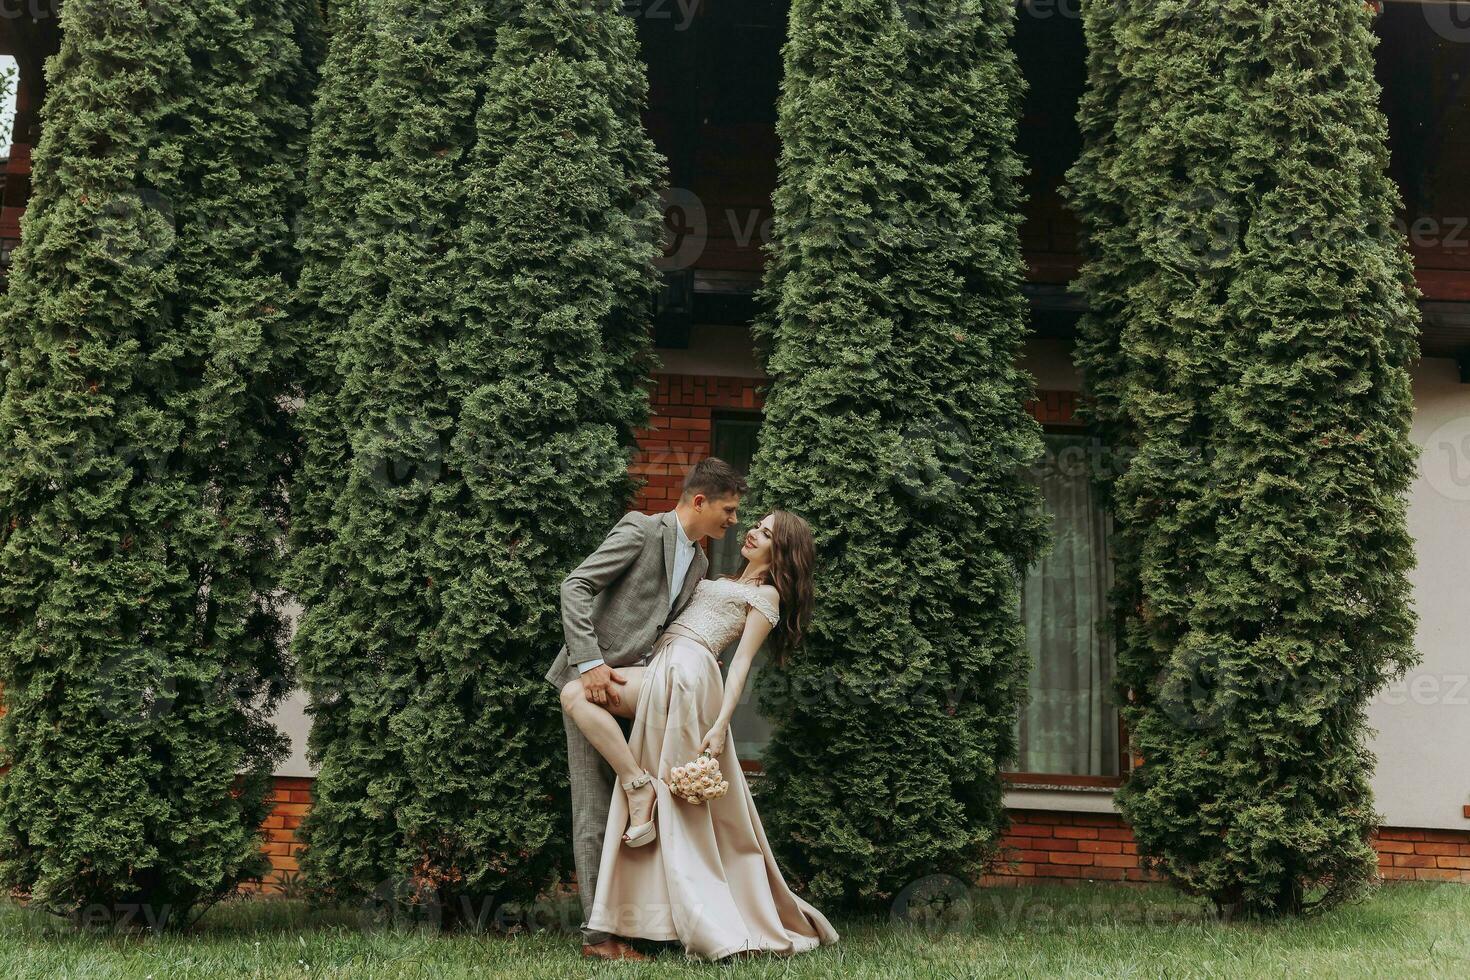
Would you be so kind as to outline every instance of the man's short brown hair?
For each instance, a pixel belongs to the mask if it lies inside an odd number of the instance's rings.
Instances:
[[[683,486],[682,499],[689,499],[698,494],[703,494],[707,499],[716,500],[732,496],[743,496],[747,490],[747,480],[728,463],[716,457],[707,457],[695,465],[687,475]]]

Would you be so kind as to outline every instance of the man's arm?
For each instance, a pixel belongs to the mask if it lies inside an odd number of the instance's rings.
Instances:
[[[609,533],[603,543],[563,580],[560,591],[562,620],[569,661],[584,672],[602,661],[592,618],[596,596],[630,567],[642,551],[645,539],[642,515],[631,513],[622,518]]]

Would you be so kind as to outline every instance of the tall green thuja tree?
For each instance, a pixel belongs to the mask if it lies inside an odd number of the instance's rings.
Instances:
[[[1124,97],[1089,102],[1085,129],[1115,132],[1108,175],[1125,187],[1128,235],[1096,234],[1114,215],[1097,206],[1104,174],[1077,169],[1084,219],[1092,226],[1090,351],[1102,362],[1114,398],[1107,410],[1133,431],[1134,454],[1113,489],[1119,521],[1138,565],[1119,656],[1127,722],[1143,763],[1119,797],[1141,845],[1183,887],[1231,910],[1281,914],[1326,908],[1360,894],[1376,877],[1365,707],[1379,686],[1414,662],[1405,502],[1416,459],[1408,434],[1412,405],[1407,365],[1416,354],[1416,291],[1403,239],[1391,226],[1397,194],[1387,177],[1386,122],[1378,109],[1368,12],[1354,0],[1313,7],[1241,0],[1202,12],[1168,4],[1121,17],[1090,11],[1089,42],[1116,52],[1116,77],[1094,76],[1095,91],[1114,86]]]
[[[312,810],[303,824],[304,870],[317,889],[336,897],[432,898],[460,864],[406,838],[403,811],[416,803],[404,743],[425,734],[406,730],[400,719],[434,668],[419,648],[433,644],[440,584],[425,555],[438,528],[453,518],[443,489],[442,443],[453,424],[453,410],[437,369],[440,355],[459,333],[451,302],[464,277],[455,228],[464,215],[464,159],[475,142],[474,115],[483,94],[495,27],[485,4],[363,0],[338,6],[317,129],[322,186],[332,194],[310,218],[304,236],[321,257],[315,293],[302,292],[302,302],[316,307],[314,342],[323,348],[319,375],[306,375],[305,449],[296,577],[305,609],[296,645],[315,720],[310,748],[320,767]]]
[[[1087,393],[1080,410],[1104,446],[1095,475],[1116,518],[1110,549],[1115,562],[1116,677],[1133,753],[1142,753],[1153,773],[1192,756],[1191,732],[1197,727],[1187,707],[1165,702],[1147,726],[1141,723],[1187,625],[1187,610],[1160,597],[1191,595],[1200,587],[1211,517],[1200,499],[1208,493],[1207,463],[1215,421],[1206,402],[1223,378],[1218,352],[1227,326],[1222,309],[1206,295],[1192,300],[1194,274],[1210,274],[1222,256],[1221,219],[1214,206],[1222,200],[1220,160],[1224,133],[1219,126],[1190,126],[1180,157],[1190,168],[1187,181],[1149,170],[1161,146],[1180,139],[1180,133],[1159,131],[1157,114],[1170,89],[1157,80],[1179,61],[1140,26],[1153,15],[1146,9],[1097,2],[1084,8],[1089,55],[1089,87],[1078,112],[1085,148],[1069,176],[1069,196],[1083,222],[1084,267],[1078,281],[1090,304],[1080,323],[1076,355]],[[1175,301],[1197,315],[1187,320],[1170,314],[1168,303]],[[1148,777],[1137,772],[1125,795]],[[1194,85],[1211,81],[1197,71]],[[1168,79],[1190,91],[1186,79]]]
[[[1119,106],[1139,95],[1124,76],[1121,62],[1126,56],[1116,41],[1116,22],[1130,15],[1124,5],[1104,3],[1083,7],[1087,42],[1088,84],[1077,115],[1083,137],[1083,149],[1062,190],[1076,213],[1085,218],[1081,232],[1082,251],[1087,257],[1076,283],[1089,299],[1089,309],[1081,318],[1073,359],[1082,370],[1085,396],[1078,404],[1078,414],[1108,450],[1093,469],[1104,499],[1109,502],[1115,484],[1133,454],[1134,438],[1120,405],[1126,373],[1119,351],[1122,331],[1128,326],[1127,285],[1145,275],[1127,174],[1119,171],[1130,161],[1125,152],[1141,133],[1119,131],[1125,120],[1137,119],[1136,106],[1124,113]],[[1132,539],[1127,526],[1116,529],[1111,544],[1120,594],[1135,588],[1127,551]]]
[[[346,723],[313,735],[324,766],[309,830],[308,871],[341,895],[384,887],[436,903],[447,925],[493,913],[500,902],[532,896],[559,870],[565,842],[563,737],[556,697],[541,675],[558,642],[557,583],[622,513],[631,489],[627,471],[634,429],[645,421],[651,299],[658,222],[653,193],[662,169],[638,118],[645,87],[632,24],[610,4],[499,4],[475,11],[451,6],[422,22],[422,48],[378,49],[372,102],[385,106],[425,100],[432,110],[413,118],[385,115],[378,135],[384,156],[365,208],[391,217],[366,232],[368,286],[341,334],[335,414],[348,440],[344,482],[326,538],[330,575],[307,647],[321,675],[347,681]],[[421,71],[426,62],[454,65],[442,76]],[[385,7],[390,25],[410,10]]]
[[[439,363],[457,415],[445,466],[458,480],[455,521],[441,528],[434,543],[444,590],[435,653],[439,673],[410,708],[416,726],[428,734],[411,747],[427,827],[466,826],[479,836],[490,865],[481,872],[490,883],[506,878],[508,865],[535,883],[560,864],[566,841],[564,728],[555,692],[543,679],[549,656],[560,645],[559,582],[596,546],[626,509],[633,487],[628,474],[637,428],[645,424],[659,225],[656,190],[664,168],[639,120],[647,89],[632,20],[611,3],[503,4],[502,21],[467,177],[468,205],[462,244],[469,272],[455,304],[463,332]],[[478,706],[465,732],[449,725],[451,694]],[[446,781],[460,791],[443,795]]]
[[[366,301],[364,268],[372,261],[361,246],[363,226],[373,218],[363,213],[362,199],[374,185],[381,160],[373,107],[366,94],[374,74],[373,43],[377,38],[364,12],[369,0],[335,0],[328,9],[327,24],[331,36],[315,97],[304,189],[306,198],[297,229],[297,245],[302,269],[293,298],[293,395],[299,400],[295,414],[300,461],[293,474],[291,489],[291,587],[308,608],[295,636],[299,647],[316,621],[315,613],[329,580],[330,509],[343,479],[345,440],[333,411],[340,337],[351,310]]]
[[[0,421],[0,658],[5,714],[0,726],[0,880],[43,906],[88,922],[177,923],[264,869],[260,836],[270,774],[286,745],[268,718],[289,683],[277,589],[289,439],[282,389],[288,347],[287,298],[297,265],[290,235],[320,31],[314,5],[194,0],[155,14],[143,6],[77,2],[62,7],[63,46],[53,62],[24,233],[0,319],[5,365]]]
[[[939,4],[801,0],[792,5],[778,127],[782,142],[772,252],[764,290],[770,313],[759,326],[772,381],[754,474],[761,506],[780,505],[807,516],[818,536],[817,612],[808,644],[762,682],[763,706],[777,721],[767,753],[763,804],[783,866],[822,900],[865,906],[888,900],[914,880],[936,872],[977,875],[994,851],[1004,821],[998,772],[1015,755],[1014,727],[1028,667],[1018,615],[1020,581],[1044,537],[1038,499],[1023,470],[1040,454],[1039,427],[1023,408],[1033,382],[1016,367],[1026,329],[1018,238],[1021,164],[1013,147],[1023,85],[1009,46],[1014,10],[1003,0]]]
[[[383,288],[378,268],[383,224],[394,215],[365,206],[384,174],[384,152],[379,127],[383,112],[371,92],[377,77],[376,46],[395,37],[376,0],[339,0],[328,8],[330,43],[315,101],[306,180],[308,203],[297,238],[303,266],[295,296],[298,453],[301,457],[291,485],[290,586],[302,608],[292,642],[312,721],[308,752],[320,771],[314,786],[315,805],[301,827],[304,872],[322,891],[332,891],[354,865],[364,880],[374,881],[379,869],[393,866],[394,828],[391,797],[370,802],[374,780],[402,769],[402,758],[390,753],[375,659],[354,640],[372,610],[357,606],[359,594],[346,588],[345,567],[350,543],[335,540],[334,516],[348,479],[349,453],[347,422],[339,412],[340,364],[348,321],[355,311],[370,307]]]
[[[1192,168],[1187,182],[1155,173],[1142,177],[1160,149],[1180,136],[1153,131],[1167,86],[1155,82],[1173,66],[1178,77],[1178,52],[1155,43],[1143,25],[1150,15],[1107,4],[1086,7],[1090,85],[1079,114],[1086,148],[1070,176],[1072,201],[1084,219],[1086,263],[1080,280],[1091,306],[1081,325],[1076,359],[1085,371],[1087,394],[1083,412],[1111,449],[1099,474],[1119,519],[1113,544],[1118,567],[1119,685],[1130,726],[1138,726],[1148,708],[1160,708],[1160,716],[1130,732],[1134,751],[1144,753],[1153,776],[1175,761],[1184,766],[1197,750],[1189,732],[1198,726],[1188,704],[1152,696],[1167,680],[1197,680],[1195,673],[1167,675],[1172,653],[1187,630],[1187,610],[1160,597],[1189,595],[1199,588],[1212,517],[1201,499],[1208,491],[1205,459],[1212,454],[1215,423],[1207,397],[1224,379],[1216,352],[1222,340],[1223,310],[1192,298],[1195,275],[1210,275],[1230,248],[1217,206],[1225,194],[1217,162],[1228,153],[1226,132],[1216,124],[1191,128],[1183,151]],[[1197,315],[1181,322],[1158,308],[1177,300]],[[1191,79],[1168,78],[1187,88],[1210,82],[1197,70]],[[1151,302],[1138,302],[1139,292],[1150,294]]]

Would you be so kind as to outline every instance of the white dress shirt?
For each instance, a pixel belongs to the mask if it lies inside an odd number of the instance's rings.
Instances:
[[[681,592],[696,552],[696,544],[687,534],[680,519],[675,515],[674,523],[676,528],[675,556],[673,566],[669,571],[669,597],[668,612],[672,612],[674,606]],[[604,663],[604,659],[598,658],[578,665],[580,674]]]

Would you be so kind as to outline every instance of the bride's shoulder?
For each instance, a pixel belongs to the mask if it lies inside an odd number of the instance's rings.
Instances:
[[[780,597],[777,589],[770,585],[750,586],[747,596],[748,604],[760,612],[770,621],[773,626],[779,622]]]

